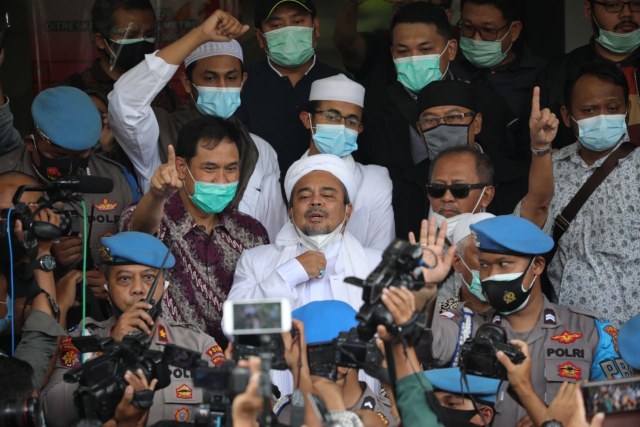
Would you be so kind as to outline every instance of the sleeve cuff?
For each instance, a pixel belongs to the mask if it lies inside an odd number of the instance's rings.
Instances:
[[[23,332],[33,331],[42,333],[52,337],[65,335],[65,330],[57,323],[53,317],[39,310],[33,310],[29,316],[23,328]]]
[[[297,259],[294,258],[277,267],[277,272],[281,279],[285,281],[293,291],[298,284],[308,281],[309,277],[304,268]]]

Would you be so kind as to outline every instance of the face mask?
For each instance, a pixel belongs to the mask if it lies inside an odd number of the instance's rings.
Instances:
[[[311,236],[306,235],[303,231],[299,229],[297,225],[293,223],[295,229],[303,246],[313,251],[320,251],[329,246],[333,243],[341,239],[343,234],[344,229],[346,226],[344,220],[338,227],[328,234],[322,234]]]
[[[241,94],[241,87],[216,87],[194,86],[198,91],[198,96],[196,104],[197,109],[203,114],[227,119],[233,115],[241,103],[240,92]]]
[[[332,154],[339,157],[343,157],[358,149],[357,142],[358,132],[343,125],[317,124],[315,127],[315,133],[311,128],[312,137],[317,149],[324,154]]]
[[[187,169],[194,183],[194,194],[189,196],[196,206],[206,214],[212,214],[222,212],[235,196],[238,184],[238,181],[225,184],[211,183],[196,181],[188,168]]]
[[[37,143],[33,144],[39,154],[40,164],[39,166],[33,165],[43,178],[49,181],[53,181],[75,177],[86,174],[89,160],[89,157],[81,158],[50,158],[44,155],[37,147]]]
[[[474,416],[479,413],[475,410],[461,410],[449,408],[441,405],[439,409],[439,413],[444,417],[443,424],[447,426],[466,427],[476,427],[478,426],[470,421]]]
[[[134,39],[109,40],[116,45],[115,52],[107,43],[107,46],[110,52],[110,65],[113,67],[117,67],[124,71],[128,71],[142,61],[145,55],[155,52],[155,38],[132,38]]]
[[[313,28],[292,26],[286,27],[264,33],[268,48],[268,57],[277,64],[284,67],[297,67],[307,62],[314,55],[313,38]]]
[[[599,30],[599,34],[596,40],[600,45],[609,51],[620,54],[625,54],[630,53],[640,46],[640,29],[637,29],[628,33],[616,33],[602,29],[594,18],[594,21]]]
[[[469,126],[457,125],[448,125],[440,125],[423,132],[424,139],[427,146],[429,159],[432,160],[442,151],[450,147],[463,146],[468,145],[468,138]]]
[[[511,48],[511,44],[506,52],[502,52],[502,42],[509,33],[511,28],[511,25],[509,29],[502,38],[494,41],[476,40],[466,37],[460,37],[460,47],[465,57],[470,63],[479,68],[490,68],[502,62],[506,57]]]
[[[476,204],[471,212],[466,213],[462,213],[449,218],[447,218],[433,211],[432,214],[435,217],[438,228],[440,228],[443,222],[447,222],[447,227],[446,238],[450,241],[448,242],[453,242],[453,235],[456,227],[459,222],[463,219],[475,213],[478,207],[486,189],[486,187],[484,187],[480,195]]]
[[[467,265],[461,255],[459,255],[460,260],[464,266],[472,275],[472,281],[470,285],[465,281],[463,276],[460,274],[461,279],[471,293],[473,295],[482,302],[486,302],[486,298],[482,291],[482,286],[480,278],[480,274],[478,270],[471,270]]]
[[[576,121],[572,116],[572,118],[578,125],[579,130],[578,139],[584,147],[590,150],[598,152],[606,151],[616,145],[623,137],[627,131],[625,119],[627,115],[621,114],[614,114],[610,115],[600,115]]]
[[[441,54],[421,55],[394,59],[394,63],[396,67],[398,81],[405,87],[415,93],[417,93],[431,82],[443,79],[443,74],[440,70],[440,56],[447,50],[448,44]]]
[[[526,306],[529,300],[532,288],[537,276],[535,276],[525,291],[522,282],[526,274],[533,262],[533,257],[526,270],[520,273],[514,273],[502,274],[491,276],[481,282],[484,294],[488,303],[498,312],[504,315],[512,314],[521,310]]]

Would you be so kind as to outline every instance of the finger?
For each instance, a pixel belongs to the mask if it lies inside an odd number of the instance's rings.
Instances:
[[[254,374],[260,372],[260,368],[261,364],[260,358],[256,356],[250,356],[248,360],[249,362],[249,368],[250,372]]]
[[[593,418],[590,424],[590,427],[602,427],[605,418],[605,414],[603,413],[597,413]]]
[[[408,240],[410,244],[415,245],[416,243],[416,241],[415,236],[413,232],[409,232],[408,235]]]
[[[129,385],[125,388],[125,391],[123,395],[123,400],[125,404],[130,405],[133,399],[134,393],[135,391],[133,386]]]
[[[515,366],[507,356],[501,351],[496,352],[496,357],[505,368],[508,372],[512,372],[515,368]]]
[[[175,150],[173,146],[174,145],[169,145],[167,151],[167,157],[168,159],[166,164],[170,166],[176,167],[175,166],[175,161],[176,159]]]
[[[428,244],[428,238],[430,230],[430,223],[425,219],[424,218],[421,222],[420,235],[420,244]]]
[[[541,111],[539,120],[543,127],[547,127],[549,124],[551,116],[551,113],[549,109],[546,108]]]
[[[514,339],[509,342],[517,346],[523,354],[527,357],[529,357],[529,349],[527,343],[521,340]]]
[[[384,341],[389,341],[392,337],[387,330],[385,326],[381,325],[378,325],[376,329],[379,338]]]
[[[128,333],[132,332],[135,329],[142,331],[147,334],[150,334],[151,331],[145,321],[144,321],[140,318],[137,317],[129,319],[128,318],[125,324],[128,327],[124,330],[128,329]]]
[[[156,387],[158,383],[158,381],[157,379],[153,379],[149,385],[149,390],[155,390]]]
[[[540,112],[540,89],[537,85],[533,90],[532,103],[532,116],[536,116],[535,117],[539,116]]]

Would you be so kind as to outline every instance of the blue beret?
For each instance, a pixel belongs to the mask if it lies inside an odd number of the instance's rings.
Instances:
[[[113,236],[101,238],[101,243],[106,250],[105,259],[108,264],[137,264],[149,266],[155,268],[161,268],[164,258],[169,250],[164,243],[152,235],[145,233],[129,231],[130,232],[121,232]],[[175,264],[175,260],[174,255],[170,254],[165,264],[165,268],[172,268]]]
[[[325,300],[312,302],[298,308],[292,312],[292,317],[303,322],[307,344],[314,344],[328,342],[332,340],[338,336],[340,332],[347,331],[357,325],[356,317],[356,312],[351,306],[344,302],[336,300]]]
[[[554,244],[553,239],[545,233],[536,225],[525,219],[511,215],[503,215],[481,221],[471,225],[470,229],[476,234],[479,250],[485,252],[489,252],[520,255],[538,255],[547,253],[553,248]]]
[[[621,357],[632,367],[637,370],[640,370],[640,314],[637,314],[621,326],[618,333],[617,342],[619,352]]]
[[[89,96],[77,88],[64,86],[60,86],[45,90],[38,94],[34,100],[31,109],[32,117],[35,125],[51,142],[60,147],[74,151],[82,151],[92,148],[98,143],[102,128],[102,120],[99,111]]]
[[[461,395],[466,394],[471,394],[476,399],[490,404],[494,404],[501,380],[471,375],[466,375],[469,388],[461,380],[461,371],[457,366],[450,368],[436,369],[424,371],[425,376],[435,389]]]

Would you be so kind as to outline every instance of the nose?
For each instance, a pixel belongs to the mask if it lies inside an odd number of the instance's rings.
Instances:
[[[456,199],[455,198],[452,193],[450,188],[447,188],[442,198],[443,201],[448,201],[455,202]]]
[[[137,277],[133,279],[130,290],[131,295],[138,296],[146,296],[146,288],[142,278],[138,277]]]

